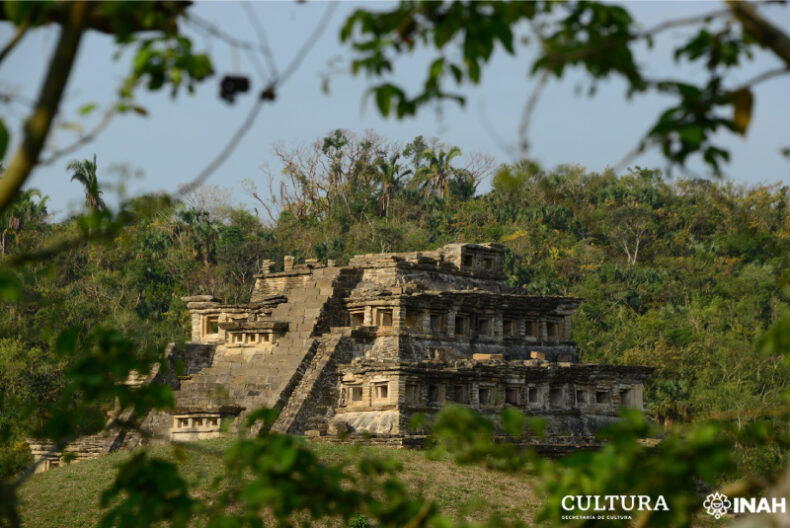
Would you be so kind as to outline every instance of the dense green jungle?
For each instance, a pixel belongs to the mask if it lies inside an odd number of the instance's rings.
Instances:
[[[596,173],[572,164],[547,169],[529,160],[496,166],[463,156],[459,149],[418,138],[406,145],[393,145],[378,137],[335,131],[308,148],[277,151],[285,168],[276,186],[252,182],[244,189],[253,207],[232,205],[243,198],[196,200],[141,196],[107,207],[101,190],[107,181],[96,159],[71,162],[63,175],[86,188],[84,212],[56,219],[49,213],[46,192],[29,189],[0,217],[2,260],[15,263],[8,271],[22,288],[17,300],[0,305],[0,427],[12,441],[2,445],[0,473],[15,474],[30,458],[22,440],[47,418],[45,410],[60,397],[70,358],[58,352],[57,336],[69,328],[77,341],[86,340],[93,328],[118,328],[142,347],[164,350],[167,343],[187,339],[187,312],[182,295],[211,294],[232,304],[246,301],[263,258],[282,264],[283,255],[345,262],[354,254],[432,249],[451,242],[497,242],[507,246],[506,269],[509,282],[534,294],[571,295],[586,299],[574,318],[573,331],[584,361],[649,365],[657,368],[645,394],[647,416],[667,432],[684,424],[714,419],[741,428],[776,411],[773,427],[786,433],[787,423],[782,417],[790,370],[779,353],[761,344],[768,327],[789,314],[787,291],[790,250],[790,188],[786,185],[741,185],[725,180],[696,179],[643,168]],[[787,456],[779,441],[737,445],[737,474],[759,474],[780,468]],[[111,234],[86,241],[94,233],[114,222]],[[41,408],[32,421],[14,409]]]

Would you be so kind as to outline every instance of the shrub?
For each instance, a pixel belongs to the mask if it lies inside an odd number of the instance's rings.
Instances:
[[[361,514],[355,514],[350,520],[350,528],[371,528],[371,524],[367,517]]]

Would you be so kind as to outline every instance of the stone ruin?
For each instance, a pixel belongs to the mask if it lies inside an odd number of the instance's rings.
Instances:
[[[299,265],[286,255],[282,271],[274,271],[274,262],[264,261],[248,304],[230,306],[210,296],[184,297],[191,315],[191,342],[169,350],[170,370],[157,375],[152,382],[168,383],[174,388],[175,410],[151,412],[143,424],[153,439],[192,440],[216,437],[243,428],[249,412],[264,406],[280,410],[272,429],[276,432],[346,440],[362,433],[372,440],[404,445],[420,439],[424,432],[408,427],[412,417],[419,412],[429,420],[447,403],[471,407],[495,421],[503,408],[512,408],[547,419],[546,436],[539,444],[549,450],[593,445],[596,430],[617,420],[619,407],[642,408],[643,383],[653,369],[649,367],[582,363],[571,335],[571,318],[582,299],[558,296],[535,296],[506,284],[503,268],[504,247],[496,244],[451,244],[433,251],[360,255],[353,257],[345,267],[310,259]],[[129,446],[128,437],[114,445]]]

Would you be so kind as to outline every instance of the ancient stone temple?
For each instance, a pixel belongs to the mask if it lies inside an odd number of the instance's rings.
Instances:
[[[171,351],[171,359],[183,365],[182,376],[169,379],[175,389],[176,411],[150,415],[146,425],[161,438],[180,440],[208,438],[236,429],[251,410],[266,406],[281,410],[273,429],[284,433],[334,436],[340,433],[368,433],[381,438],[408,438],[420,431],[409,431],[410,418],[417,412],[431,417],[449,402],[471,407],[495,419],[502,408],[511,407],[547,418],[549,441],[564,439],[583,444],[602,426],[616,420],[618,407],[642,407],[642,384],[651,371],[648,367],[583,364],[571,336],[571,318],[581,298],[534,296],[506,284],[503,269],[503,248],[495,244],[451,244],[434,251],[354,256],[345,267],[311,260],[295,266],[293,257],[285,257],[282,271],[274,271],[274,262],[265,261],[248,305],[228,305],[207,295],[184,298],[191,313],[192,341]]]
[[[285,257],[282,271],[274,271],[274,262],[264,261],[248,304],[230,306],[210,296],[185,297],[191,316],[191,342],[168,350],[169,368],[146,382],[170,384],[174,389],[175,410],[151,412],[143,424],[150,440],[197,440],[234,432],[245,425],[248,412],[263,407],[276,407],[279,412],[274,431],[339,439],[363,432],[382,442],[408,444],[422,437],[408,426],[415,412],[430,418],[448,403],[468,406],[496,420],[501,410],[510,407],[547,419],[547,451],[563,445],[569,448],[590,445],[597,429],[618,419],[618,407],[642,408],[643,383],[652,369],[647,367],[582,363],[571,335],[571,317],[581,302],[579,298],[535,296],[507,285],[503,272],[504,247],[494,244],[451,244],[434,251],[354,256],[345,267],[311,260],[296,266],[293,257]],[[69,448],[81,458],[141,444],[145,437],[121,429],[82,439]],[[34,443],[37,456],[50,465],[57,465],[60,455]]]

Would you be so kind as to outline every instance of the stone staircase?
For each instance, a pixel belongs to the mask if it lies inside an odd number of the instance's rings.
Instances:
[[[332,328],[329,333],[322,336],[312,360],[300,378],[298,385],[291,392],[290,396],[281,411],[273,427],[274,432],[300,434],[308,430],[322,428],[321,417],[325,417],[334,400],[330,401],[327,397],[336,394],[332,387],[325,386],[335,381],[333,377],[335,363],[337,360],[338,346],[342,339],[350,335],[351,327]]]
[[[313,271],[313,281],[300,288],[288,290],[288,300],[274,308],[270,316],[272,320],[288,322],[289,328],[286,334],[280,337],[269,351],[261,351],[245,359],[242,354],[215,354],[212,364],[182,381],[180,388],[176,393],[176,412],[211,411],[230,406],[243,408],[247,411],[262,407],[292,408],[288,400],[294,390],[299,387],[318,350],[326,350],[330,356],[334,346],[328,347],[328,341],[321,336],[340,322],[337,318],[342,316],[341,300],[359,279],[355,270],[340,268],[321,268]]]

